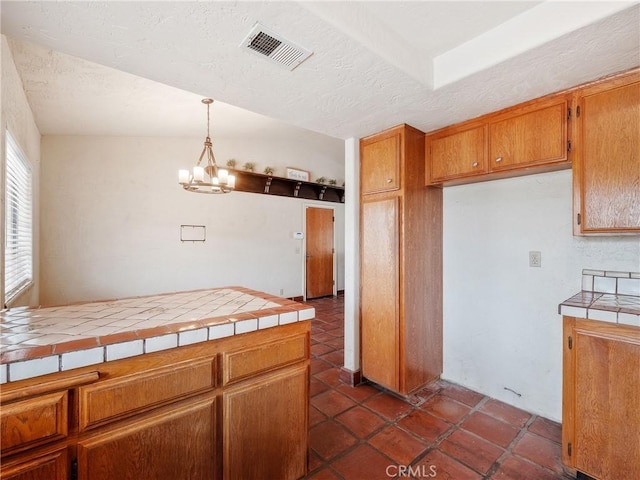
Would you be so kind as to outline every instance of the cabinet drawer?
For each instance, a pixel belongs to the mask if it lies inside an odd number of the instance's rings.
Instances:
[[[104,381],[97,384],[79,387],[80,403],[79,425],[81,430],[121,417],[140,412],[152,407],[211,389],[216,387],[216,358],[208,358],[202,360],[181,362],[175,365],[151,370],[144,373]]]
[[[1,417],[1,437],[2,455],[38,445],[51,441],[61,439],[67,436],[68,414],[68,392],[64,391],[45,395],[30,399],[8,404],[2,406]]]
[[[223,361],[223,370],[224,384],[232,383],[282,366],[305,360],[308,356],[308,346],[307,335],[298,335],[273,343],[266,344],[253,348],[224,354]]]
[[[58,446],[53,449],[49,447],[45,449],[31,451],[27,454],[18,457],[8,461],[3,461],[0,470],[0,477],[4,480],[69,480],[68,465],[69,467],[67,445]]]

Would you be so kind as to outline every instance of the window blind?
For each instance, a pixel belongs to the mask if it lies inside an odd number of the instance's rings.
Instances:
[[[14,139],[7,130],[6,135],[5,209],[5,298],[4,303],[6,304],[33,281],[33,236],[32,213],[32,174],[29,164]]]

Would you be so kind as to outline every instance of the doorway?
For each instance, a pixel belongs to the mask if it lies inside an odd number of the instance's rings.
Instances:
[[[330,207],[313,207],[307,206],[305,210],[306,241],[305,246],[305,299],[327,296],[335,294],[335,258],[334,235],[334,209]]]

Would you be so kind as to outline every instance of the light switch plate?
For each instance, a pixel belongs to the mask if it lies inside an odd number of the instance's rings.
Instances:
[[[539,251],[530,251],[529,254],[529,266],[532,267],[541,267],[541,252]]]

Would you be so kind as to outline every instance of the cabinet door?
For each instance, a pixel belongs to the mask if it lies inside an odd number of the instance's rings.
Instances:
[[[640,329],[601,322],[565,319],[565,332],[568,332],[565,347],[564,381],[569,383],[564,399],[566,411],[563,415],[563,439],[565,461],[583,473],[599,479],[623,479],[640,478],[640,387]],[[572,348],[568,348],[569,340]],[[575,326],[571,328],[572,320]]]
[[[362,194],[367,194],[398,190],[400,186],[401,137],[401,133],[397,132],[390,134],[386,134],[380,137],[371,137],[367,139],[363,139],[361,143],[361,186]]]
[[[425,145],[427,157],[427,183],[430,184],[457,178],[485,173],[487,169],[486,154],[486,124],[475,125],[465,125],[451,130],[443,131],[427,136]]]
[[[224,478],[228,480],[265,479],[294,480],[302,477],[306,474],[308,441],[308,366],[305,364],[254,380],[247,384],[234,387],[223,393],[223,460]]]
[[[596,88],[584,91],[578,99],[580,114],[577,118],[578,131],[576,158],[574,164],[574,201],[578,202],[576,214],[580,215],[577,228],[578,233],[629,232],[640,232],[640,74],[636,73],[633,81],[625,83],[615,82],[608,89]]]
[[[175,407],[165,407],[152,414],[132,420],[125,424],[99,433],[81,438],[78,442],[78,471],[80,480],[162,480],[210,480],[217,477],[216,462],[216,424],[215,397],[209,397]]]
[[[67,449],[65,446],[48,453],[35,453],[24,460],[20,462],[4,462],[0,471],[0,478],[7,480],[66,480],[69,476],[68,472]],[[25,453],[22,457],[28,457]]]
[[[362,373],[366,378],[395,391],[399,389],[399,262],[399,215],[401,198],[394,197],[389,199],[366,202],[362,203],[361,254],[361,317]]]
[[[566,99],[562,98],[540,105],[534,104],[519,112],[510,112],[507,117],[490,123],[489,128],[489,170],[494,171],[530,165],[536,165],[567,161],[567,114],[568,104]]]

